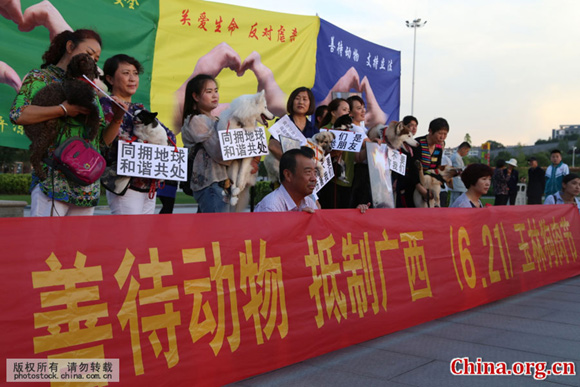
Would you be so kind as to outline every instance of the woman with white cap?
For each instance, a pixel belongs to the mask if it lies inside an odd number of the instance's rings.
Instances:
[[[517,161],[515,158],[511,158],[510,160],[506,162],[507,167],[508,185],[509,205],[515,205],[516,198],[518,191],[519,174],[517,170]]]

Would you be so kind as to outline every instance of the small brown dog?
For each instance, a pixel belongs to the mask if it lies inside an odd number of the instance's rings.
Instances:
[[[330,153],[332,149],[332,142],[334,141],[335,137],[334,133],[329,131],[323,130],[313,136],[311,140],[319,146],[321,147],[324,152],[324,156]]]
[[[40,90],[33,98],[32,105],[43,106],[56,106],[66,101],[70,104],[85,107],[90,111],[87,115],[79,115],[74,118],[77,122],[83,123],[86,129],[85,136],[86,140],[93,140],[97,135],[100,122],[99,111],[95,98],[96,94],[92,86],[81,77],[85,75],[90,79],[98,78],[98,68],[93,59],[87,54],[78,54],[72,58],[67,68],[64,81],[50,84]],[[24,125],[24,132],[31,141],[30,149],[31,153],[31,163],[37,175],[42,179],[46,177],[46,172],[41,168],[43,158],[47,157],[48,148],[54,144],[59,135],[58,119],[53,119],[35,124]]]

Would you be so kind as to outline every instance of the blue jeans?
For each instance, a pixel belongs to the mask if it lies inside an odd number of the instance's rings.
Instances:
[[[224,201],[223,188],[218,185],[220,184],[216,182],[201,190],[193,192],[193,196],[196,200],[198,204],[198,213],[215,213],[226,212],[228,204]]]

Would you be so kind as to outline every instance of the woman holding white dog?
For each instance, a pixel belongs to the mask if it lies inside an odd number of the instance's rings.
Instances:
[[[103,70],[104,74],[103,80],[109,89],[111,94],[121,100],[129,114],[125,114],[121,119],[115,119],[113,112],[113,104],[107,96],[100,99],[107,123],[114,123],[120,125],[117,137],[110,146],[103,152],[107,162],[107,168],[102,180],[103,184],[107,190],[106,194],[109,207],[114,215],[154,214],[156,202],[155,180],[136,177],[131,177],[123,187],[118,187],[119,178],[116,173],[119,137],[125,139],[133,138],[135,125],[133,119],[135,112],[146,109],[143,104],[132,102],[132,98],[139,88],[139,75],[144,72],[142,65],[134,58],[124,54],[118,54],[106,60]],[[175,141],[175,136],[170,130],[164,127],[168,137]]]
[[[101,144],[110,144],[118,128],[118,124],[112,123],[107,126],[101,114],[101,124],[95,137],[90,135],[83,124],[75,119],[78,115],[88,113],[87,109],[64,101],[60,104],[52,106],[38,106],[31,104],[35,96],[42,88],[54,83],[61,83],[65,77],[66,70],[73,57],[79,54],[87,54],[97,62],[100,56],[102,43],[99,35],[94,30],[81,29],[74,31],[65,31],[55,36],[43,57],[44,62],[41,68],[30,71],[25,77],[22,86],[13,103],[10,113],[10,120],[17,125],[28,125],[37,124],[56,119],[61,141],[57,138],[46,151],[46,156],[51,156],[58,145],[74,136],[85,137],[97,150]],[[87,186],[82,186],[71,181],[60,171],[42,162],[42,171],[33,171],[31,191],[31,216],[73,216],[92,215],[100,197],[100,184],[99,180]],[[122,109],[116,109],[113,114],[118,118],[122,115]]]
[[[199,213],[216,213],[228,211],[228,196],[225,190],[228,181],[227,166],[232,162],[223,160],[216,125],[218,118],[212,115],[212,111],[219,105],[219,95],[217,82],[212,76],[205,74],[198,74],[187,83],[183,106],[183,118],[182,137],[184,145],[189,149],[189,157],[193,159],[193,167],[191,173],[190,187],[197,202]]]
[[[450,207],[457,208],[484,208],[480,198],[487,193],[491,184],[491,179],[494,171],[488,165],[476,163],[467,166],[460,176],[462,181],[467,189],[467,191],[463,193],[452,203]]]

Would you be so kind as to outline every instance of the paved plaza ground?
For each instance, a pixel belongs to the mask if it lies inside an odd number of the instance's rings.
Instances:
[[[569,361],[580,367],[580,275],[540,288],[372,340],[348,347],[274,371],[235,383],[231,386],[327,386],[331,387],[376,386],[466,386],[470,387],[507,386],[580,386],[580,376],[550,376],[538,382],[531,376],[455,376],[450,373],[450,361],[455,358],[468,357],[473,362],[480,357],[483,361],[506,362],[509,366],[514,362],[547,362],[550,367],[553,362]]]

